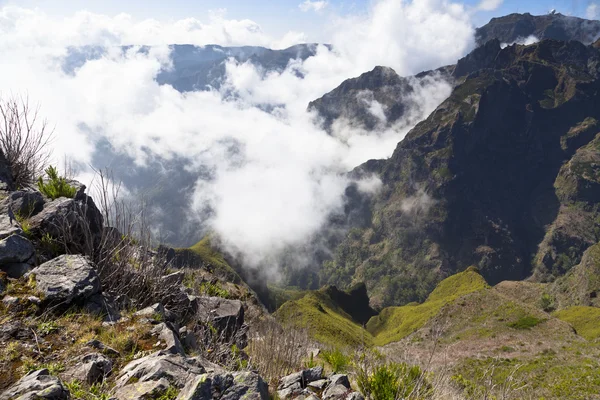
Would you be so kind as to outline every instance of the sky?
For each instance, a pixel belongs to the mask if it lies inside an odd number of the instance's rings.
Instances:
[[[308,42],[329,42],[331,34],[329,24],[332,15],[341,16],[368,12],[374,1],[370,0],[261,0],[251,1],[229,0],[172,0],[168,1],[160,0],[36,0],[0,0],[0,8],[4,5],[14,5],[25,8],[38,8],[51,15],[58,16],[68,16],[78,11],[85,10],[95,13],[111,16],[125,13],[136,19],[155,19],[160,21],[177,20],[191,17],[203,21],[209,19],[211,14],[218,12],[230,19],[242,20],[248,19],[257,23],[265,33],[271,36],[281,36],[289,31],[302,32]],[[529,12],[535,15],[543,14],[554,8],[563,14],[585,17],[592,17],[589,12],[598,1],[591,0],[466,0],[461,2],[473,11],[473,23],[477,26],[487,23],[490,18],[516,12]]]
[[[414,84],[415,90],[402,96],[410,106],[401,119],[388,126],[382,106],[366,90],[359,98],[381,123],[369,132],[340,118],[329,133],[321,127],[318,115],[307,110],[307,104],[337,87],[341,82],[383,65],[405,77],[453,63],[474,49],[474,28],[492,17],[518,11],[539,14],[553,8],[565,14],[595,17],[599,9],[593,2],[555,1],[469,0],[378,0],[347,2],[332,0],[181,1],[49,0],[0,1],[0,98],[25,95],[56,130],[52,143],[53,162],[67,157],[80,167],[77,178],[89,186],[96,177],[90,167],[99,143],[108,142],[115,151],[134,160],[134,168],[144,168],[151,161],[187,160],[186,169],[198,177],[191,187],[173,195],[189,198],[189,219],[180,223],[204,227],[215,233],[229,253],[240,255],[247,265],[265,268],[277,275],[279,257],[291,248],[304,248],[334,213],[344,209],[344,192],[350,182],[347,172],[370,159],[386,159],[410,129],[434,111],[451,93],[451,85],[437,74]],[[170,44],[260,45],[280,49],[301,42],[326,42],[333,46],[318,46],[316,55],[305,60],[292,59],[284,70],[267,72],[252,64],[227,60],[225,80],[220,89],[180,93],[170,86],[157,84],[156,77],[160,72],[172,68]],[[100,46],[106,49],[104,56],[89,60],[69,74],[62,69],[70,47]],[[376,176],[368,176],[355,183],[366,196],[375,193],[382,184]],[[160,204],[153,204],[153,214],[169,218]],[[150,51],[140,52],[136,45],[150,45]],[[298,264],[310,263],[310,257],[301,256]],[[171,170],[158,171],[168,180]],[[208,218],[202,211],[208,207],[213,211]],[[135,45],[123,52],[122,45]]]

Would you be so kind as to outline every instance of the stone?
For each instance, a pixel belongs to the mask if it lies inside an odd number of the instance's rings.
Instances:
[[[113,397],[118,400],[147,400],[159,398],[161,394],[165,392],[169,388],[170,384],[168,380],[163,378],[153,381],[136,382],[116,389]]]
[[[184,347],[185,348],[191,350],[195,350],[198,348],[198,344],[197,339],[195,334],[187,329],[187,327],[182,327],[179,331],[179,336],[180,340]]]
[[[0,240],[0,266],[2,265],[18,263],[23,263],[31,259],[35,252],[35,246],[28,240],[21,236],[14,234],[4,239]]]
[[[296,386],[300,388],[304,388],[304,371],[300,371],[281,378],[278,387],[279,390],[289,388],[293,386]]]
[[[346,398],[346,400],[365,400],[364,396],[361,393],[357,392],[351,392]]]
[[[167,309],[160,303],[156,303],[135,313],[134,316],[144,318],[151,320],[154,320],[158,322],[163,321],[173,321],[176,319],[176,315]]]
[[[104,322],[116,322],[121,319],[121,315],[116,305],[116,301],[113,296],[111,296],[105,293],[97,293],[90,297],[86,302],[84,306],[84,310],[89,313],[103,317]]]
[[[322,379],[311,382],[309,382],[306,386],[315,390],[320,391],[324,390],[329,383],[330,382],[326,379]]]
[[[185,272],[183,271],[178,271],[171,274],[164,276],[160,277],[160,281],[165,287],[169,287],[183,284],[183,283],[185,276]]]
[[[234,336],[242,326],[244,322],[244,309],[240,300],[231,300],[218,297],[199,297],[195,299],[197,303],[197,318],[203,322],[210,322],[220,332],[224,333],[226,341]]]
[[[12,192],[7,197],[2,203],[0,207],[0,212],[11,212],[16,216],[27,219],[42,211],[44,204],[44,199],[41,193],[36,190],[28,189],[26,190],[20,190]]]
[[[6,290],[6,285],[4,281],[0,277],[0,296],[2,296]]]
[[[268,400],[269,398],[267,385],[260,376],[252,372],[240,372],[236,373],[218,373],[204,374],[196,377],[189,381],[181,391],[177,399],[180,400],[209,400],[215,398],[219,398],[222,400],[235,400],[239,399],[258,400]]]
[[[4,153],[0,149],[0,191],[9,191],[13,189],[13,184],[12,173],[9,167],[7,159],[5,157]]]
[[[164,342],[166,346],[165,350],[170,353],[174,354],[178,354],[185,355],[184,349],[177,335],[167,324],[163,322],[155,326],[152,330],[152,335],[158,335],[159,339]]]
[[[116,379],[116,388],[121,388],[127,385],[131,379],[135,379],[139,382],[154,381],[164,378],[173,385],[179,388],[183,388],[188,381],[194,377],[205,373],[206,371],[200,362],[196,359],[186,358],[179,354],[174,354],[164,351],[160,351],[145,357],[132,361],[123,368]]]
[[[83,304],[87,299],[100,291],[100,281],[94,268],[91,263],[86,257],[79,255],[62,255],[41,265],[33,270],[29,273],[35,277],[36,287],[44,296],[44,303],[49,304],[57,304],[68,305],[75,302]]]
[[[90,385],[102,382],[112,371],[113,364],[111,360],[107,358],[103,355],[98,353],[91,353],[81,357],[76,364],[65,372],[65,376],[90,384]]]
[[[347,375],[343,374],[334,374],[329,377],[330,383],[332,385],[341,385],[347,387],[345,388],[350,388],[350,382]]]
[[[295,384],[287,388],[278,390],[277,393],[279,399],[292,399],[296,397],[302,393],[302,389],[299,384]]]
[[[0,394],[0,400],[10,400],[14,399],[23,400],[39,400],[41,399],[56,400],[70,399],[70,395],[67,389],[58,378],[51,376],[47,368],[42,370],[32,371],[26,375],[2,394]]]
[[[18,306],[19,302],[19,298],[12,296],[5,296],[2,300],[3,305],[8,309],[10,310],[14,307]]]
[[[329,386],[324,392],[322,396],[322,400],[330,400],[345,399],[348,394],[351,390],[349,388],[341,384],[333,384]]]
[[[4,239],[12,235],[22,235],[23,231],[15,218],[7,213],[0,212],[0,240]]]
[[[323,368],[322,366],[318,366],[305,370],[303,374],[305,382],[308,383],[316,381],[322,379],[323,375]]]
[[[296,400],[321,400],[315,394],[311,393],[309,394],[303,394],[297,397]]]
[[[11,264],[8,264],[0,266],[1,271],[7,274],[7,276],[14,279],[18,279],[25,275],[33,269],[32,265],[28,263],[15,263]]]
[[[98,340],[96,339],[92,339],[86,343],[86,346],[93,348],[97,350],[100,350],[103,354],[117,357],[121,354],[118,351],[108,346],[107,346]]]
[[[41,303],[41,299],[35,296],[28,296],[27,299],[28,302],[32,304],[38,305],[38,307]]]

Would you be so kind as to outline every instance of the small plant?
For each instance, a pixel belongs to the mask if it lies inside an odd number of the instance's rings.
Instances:
[[[528,330],[534,327],[543,322],[543,320],[535,317],[533,316],[528,315],[520,318],[516,321],[509,324],[507,325],[510,327],[515,329],[524,330]]]
[[[550,295],[546,293],[544,293],[541,297],[540,302],[540,306],[543,310],[547,312],[551,312],[555,310],[555,302],[554,298]]]
[[[48,233],[45,233],[42,237],[40,243],[41,248],[46,252],[54,256],[56,256],[60,254],[61,248],[60,244]]]
[[[56,168],[50,165],[45,171],[48,177],[48,181],[46,183],[41,176],[38,180],[38,188],[41,193],[53,200],[62,197],[73,198],[76,193],[76,187],[69,185],[65,177],[60,177]]]
[[[205,294],[209,296],[227,298],[229,297],[229,293],[228,292],[217,285],[209,282],[202,282],[199,289],[200,293]]]
[[[335,373],[341,372],[345,372],[350,362],[350,358],[343,353],[343,352],[337,349],[330,351],[322,351],[322,357],[332,368]]]
[[[57,331],[59,328],[58,322],[54,321],[46,321],[48,322],[43,322],[39,323],[37,329],[40,334],[45,336],[48,335],[53,332]]]
[[[179,393],[179,392],[176,387],[170,386],[158,397],[157,396],[157,400],[172,400],[176,399]]]
[[[317,366],[317,364],[314,359],[313,353],[311,352],[309,359],[304,363],[304,367],[305,369],[309,369],[313,368]]]
[[[359,374],[358,384],[360,389],[365,395],[374,400],[416,399],[426,398],[432,394],[433,388],[427,377],[420,367],[416,366],[410,366],[404,363],[388,363],[378,365],[369,373],[363,374]]]

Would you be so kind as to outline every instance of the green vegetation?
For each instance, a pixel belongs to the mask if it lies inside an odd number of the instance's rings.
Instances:
[[[75,380],[75,381],[65,383],[69,391],[71,396],[75,399],[86,400],[108,400],[110,396],[103,384],[94,384],[90,386],[85,385],[79,381]]]
[[[211,243],[211,237],[208,235],[194,245],[188,248],[181,248],[175,249],[176,255],[176,261],[179,267],[191,267],[203,265],[225,276],[230,281],[234,283],[241,283],[241,278],[229,264],[221,253],[215,249]]]
[[[200,293],[205,294],[209,296],[213,296],[225,298],[229,298],[229,293],[224,289],[217,285],[210,282],[205,281],[200,284],[199,291]]]
[[[544,293],[541,298],[540,301],[540,308],[546,312],[550,312],[554,310],[555,308],[555,301],[554,297],[546,293]]]
[[[526,315],[519,318],[518,320],[508,324],[508,326],[515,329],[519,329],[523,330],[528,329],[526,330],[531,329],[541,323],[545,321],[543,320],[530,315]]]
[[[334,373],[339,373],[346,372],[351,360],[345,353],[338,349],[332,350],[323,350],[320,355],[322,359],[330,365]]]
[[[48,181],[46,183],[41,176],[38,180],[38,188],[41,193],[53,200],[62,197],[73,198],[77,191],[76,187],[69,185],[65,177],[60,177],[56,168],[50,165],[45,171],[48,177]]]
[[[400,307],[391,307],[383,309],[379,315],[372,318],[367,324],[367,329],[375,338],[375,345],[383,345],[402,339],[420,328],[439,312],[443,306],[463,296],[489,287],[483,278],[473,268],[461,273],[451,276],[440,283],[424,303],[415,305],[408,305]]]
[[[575,306],[555,312],[553,316],[568,323],[576,330],[577,334],[588,340],[594,340],[600,338],[600,308],[584,306]]]
[[[362,393],[374,400],[416,399],[424,399],[429,397],[432,393],[433,389],[424,372],[417,366],[410,366],[404,363],[389,363],[376,366],[371,372],[359,373],[357,379],[357,383]]]

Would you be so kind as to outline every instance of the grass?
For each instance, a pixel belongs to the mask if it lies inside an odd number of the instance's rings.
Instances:
[[[332,350],[323,350],[320,355],[323,360],[328,363],[334,373],[341,373],[346,371],[351,362],[350,358],[344,352],[339,349]]]
[[[195,267],[195,264],[205,265],[209,265],[217,271],[225,274],[232,283],[239,283],[242,281],[238,274],[229,264],[221,253],[212,245],[210,235],[207,235],[201,240],[189,248],[181,248],[175,249],[176,255],[182,262],[183,266],[190,267]]]
[[[588,340],[594,340],[600,338],[600,308],[584,306],[575,306],[555,312],[553,315],[557,318],[568,323],[576,330],[577,334]]]
[[[474,270],[470,269],[452,276],[440,282],[424,303],[399,307],[390,307],[383,309],[379,315],[372,318],[367,324],[367,329],[375,338],[375,344],[381,346],[393,342],[398,341],[414,332],[423,326],[440,311],[443,306],[463,296],[489,287],[481,275]]]
[[[526,315],[521,317],[517,320],[508,324],[508,326],[515,329],[526,330],[531,329],[544,321],[544,320],[530,315]]]
[[[372,344],[372,337],[361,325],[357,323],[321,290],[307,293],[302,299],[287,302],[278,309],[274,316],[281,322],[300,328],[306,328],[315,339],[323,343],[338,347],[368,345]]]

